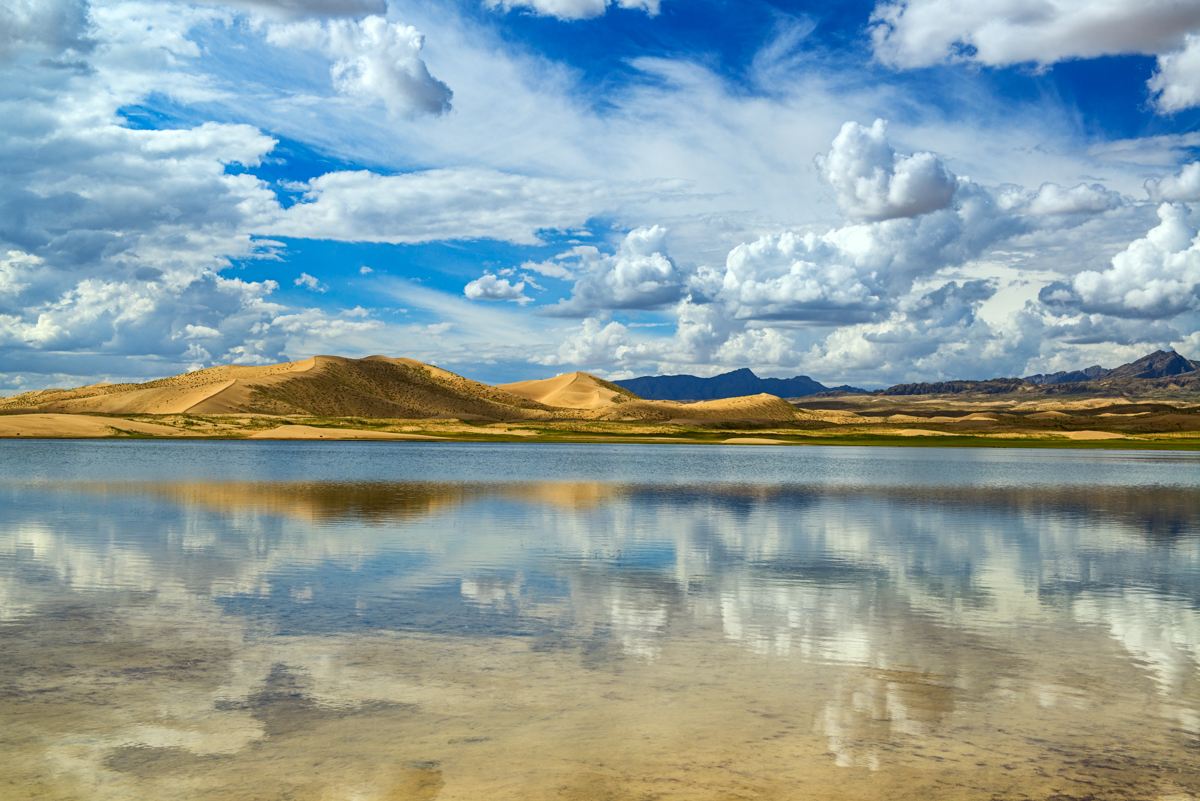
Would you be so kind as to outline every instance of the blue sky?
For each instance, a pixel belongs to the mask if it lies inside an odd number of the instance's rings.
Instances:
[[[1163,346],[1200,358],[1200,246],[1192,210],[1200,194],[1200,3],[1046,0],[1035,8],[1020,0],[873,0],[832,4],[755,0],[213,0],[201,3],[115,0],[13,0],[0,9],[0,179],[0,392],[103,380],[143,379],[221,363],[268,363],[321,353],[410,355],[489,382],[583,369],[614,377],[663,372],[713,373],[748,366],[765,375],[808,374],[829,383],[885,384],[907,380],[1023,374],[1126,361]]]

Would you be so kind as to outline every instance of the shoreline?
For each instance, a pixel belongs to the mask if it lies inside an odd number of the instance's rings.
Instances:
[[[942,411],[924,416],[889,411],[872,416],[800,409],[792,421],[740,420],[713,422],[698,420],[660,420],[536,419],[388,418],[235,414],[86,414],[33,412],[0,414],[0,441],[39,440],[305,441],[418,442],[466,442],[723,445],[733,447],[782,447],[833,446],[923,448],[933,447],[1177,451],[1200,451],[1200,414],[1175,412],[1154,420],[1140,414],[1116,415],[1089,413],[1049,418],[1026,415],[1005,417],[959,409],[955,418]]]
[[[736,438],[756,441],[729,441],[718,438],[627,435],[530,437],[526,436],[415,436],[397,437],[362,436],[287,436],[189,435],[167,436],[116,434],[105,436],[64,435],[0,435],[0,446],[9,442],[164,442],[197,443],[220,442],[321,444],[326,443],[390,444],[417,444],[492,443],[539,445],[553,444],[718,446],[740,448],[867,447],[892,448],[1008,449],[1200,452],[1200,439],[1130,439],[1077,440],[1039,437],[898,436],[857,436],[852,434],[824,437],[768,438]]]

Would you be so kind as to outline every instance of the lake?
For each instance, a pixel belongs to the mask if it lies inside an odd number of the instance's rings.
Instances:
[[[405,443],[87,442],[11,441],[0,444],[0,791],[2,799],[271,799],[361,801],[412,799],[813,799],[1141,799],[1179,801],[1200,799],[1200,454],[1002,449]]]

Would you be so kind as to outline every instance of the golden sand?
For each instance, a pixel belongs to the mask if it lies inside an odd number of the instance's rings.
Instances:
[[[527,381],[498,385],[500,389],[551,407],[586,410],[598,410],[632,399],[637,399],[635,395],[627,390],[583,372],[574,372],[547,379]]]

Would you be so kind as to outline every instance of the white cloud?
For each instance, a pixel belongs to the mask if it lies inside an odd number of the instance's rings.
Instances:
[[[624,9],[641,10],[652,16],[657,15],[660,10],[660,0],[483,0],[484,5],[489,8],[507,11],[515,9],[525,10],[539,15],[550,16],[565,20],[580,20],[601,16],[612,6]]]
[[[555,353],[538,359],[542,364],[586,366],[603,366],[622,362],[627,356],[631,348],[627,340],[628,330],[623,324],[613,321],[606,322],[595,318],[585,319],[577,331],[563,340]]]
[[[876,316],[909,291],[916,279],[974,258],[999,241],[1023,230],[1023,222],[999,210],[990,194],[979,187],[963,182],[958,189],[954,206],[912,218],[901,218],[834,228],[822,234],[787,232],[769,235],[734,248],[728,256],[716,290],[709,293],[715,300],[727,305],[733,318],[741,320],[779,320],[829,324],[862,321]]]
[[[1200,27],[1200,4],[1175,0],[1147,0],[1133,4],[1125,0],[1040,0],[1034,4],[1024,0],[881,0],[872,14],[872,37],[877,58],[893,67],[910,68],[928,66],[947,60],[968,60],[994,66],[1022,63],[1051,64],[1064,60],[1127,53],[1159,54],[1181,47],[1186,32]]]
[[[936,156],[927,152],[900,157],[886,140],[886,121],[877,119],[869,128],[853,122],[844,123],[829,152],[817,160],[822,176],[835,190],[839,205],[847,215],[859,220],[879,220],[915,216],[944,208],[951,202],[956,188],[956,178]]]
[[[1162,54],[1158,58],[1157,70],[1148,82],[1148,86],[1152,94],[1155,107],[1161,112],[1172,113],[1195,107],[1200,104],[1200,35],[1192,33],[1187,36],[1183,47],[1176,51]]]
[[[88,3],[84,0],[7,0],[0,8],[0,59],[13,56],[25,49],[46,50],[56,55],[69,51],[83,52],[90,49],[92,44],[88,37]]]
[[[293,282],[295,286],[303,288],[310,291],[322,294],[328,292],[328,287],[320,282],[317,278],[306,272],[302,272]]]
[[[222,12],[174,4],[108,3],[91,8],[87,46],[70,46],[85,63],[66,70],[44,58],[58,56],[63,43],[51,37],[21,34],[22,48],[40,48],[40,53],[17,52],[17,66],[0,65],[0,114],[8,121],[0,138],[0,253],[0,342],[5,384],[35,387],[74,376],[84,379],[153,377],[215,362],[262,363],[284,359],[300,337],[378,324],[310,310],[289,310],[271,299],[278,286],[275,280],[247,281],[223,275],[232,260],[270,256],[280,244],[251,237],[281,215],[278,201],[267,183],[240,169],[260,165],[277,143],[252,125],[209,122],[166,130],[131,129],[116,112],[157,91],[183,102],[213,95],[211,83],[190,68],[201,52],[186,34],[194,27],[222,17]],[[73,6],[47,3],[29,7],[40,13]],[[285,321],[299,315],[306,319],[306,334]]]
[[[774,374],[793,374],[798,367],[840,380],[915,380],[932,377],[988,377],[991,370],[1018,371],[1039,352],[1042,323],[1035,319],[1027,326],[1014,325],[1011,314],[983,318],[979,311],[997,295],[1001,283],[988,279],[946,280],[995,247],[1008,247],[1011,255],[1045,249],[1042,243],[1124,203],[1119,195],[1099,185],[1062,186],[1046,183],[1034,192],[1011,186],[997,193],[964,179],[955,179],[948,205],[922,214],[842,225],[822,232],[786,231],[770,233],[733,247],[719,268],[704,266],[686,273],[683,299],[671,308],[676,330],[672,338],[638,336],[626,325],[608,328],[595,321],[582,327],[555,356],[558,365],[595,356],[581,343],[604,332],[612,363],[624,371],[688,371],[705,373],[732,366],[752,366]],[[875,200],[873,209],[883,208],[885,192],[852,191],[851,208],[861,208],[861,199]],[[894,153],[889,143],[872,138],[871,146],[886,156],[870,163],[888,163]],[[594,304],[583,308],[606,311],[612,305]],[[833,148],[835,153],[846,157],[851,148]],[[1019,280],[1015,271],[1005,281]],[[872,134],[861,127],[854,134]],[[851,168],[834,173],[849,176]]]
[[[359,269],[359,274],[365,276],[370,275],[374,273],[374,269],[371,267],[366,265],[362,265]]]
[[[1195,148],[1200,147],[1200,132],[1190,132],[1104,141],[1091,144],[1087,149],[1088,155],[1109,165],[1125,165],[1139,167],[1155,172],[1173,168],[1177,165],[1188,160]]]
[[[574,273],[577,277],[570,298],[549,309],[549,313],[567,316],[587,316],[604,310],[660,308],[681,299],[687,276],[666,253],[667,230],[659,225],[636,229],[627,234],[614,254],[607,255],[592,247],[578,247],[563,257],[574,256],[578,261]]]
[[[1183,166],[1177,174],[1147,181],[1146,190],[1151,199],[1160,202],[1192,202],[1200,200],[1200,162],[1192,162]]]
[[[222,335],[218,329],[202,325],[186,324],[177,337],[189,340],[198,340],[218,338]]]
[[[1175,0],[1150,0],[1133,4],[1124,0],[1042,0],[1033,4],[1027,0],[880,0],[871,17],[871,32],[876,58],[894,68],[920,68],[946,61],[970,61],[992,66],[1026,63],[1049,65],[1066,60],[1123,54],[1142,54],[1158,56],[1158,69],[1148,83],[1156,107],[1163,112],[1174,112],[1200,105],[1200,4]]]
[[[903,90],[905,78],[850,85],[785,42],[771,44],[738,81],[684,59],[642,58],[629,63],[628,80],[605,89],[601,103],[585,78],[441,3],[405,4],[405,21],[430,34],[428,48],[416,49],[408,27],[391,22],[372,43],[363,20],[339,27],[302,17],[377,12],[367,0],[236,1],[250,21],[195,4],[107,1],[61,42],[34,25],[13,36],[0,88],[0,251],[16,254],[0,261],[0,352],[7,370],[91,376],[121,355],[140,370],[168,374],[178,363],[271,360],[312,349],[372,352],[378,337],[432,343],[430,326],[455,326],[416,356],[476,365],[496,360],[579,358],[590,366],[679,365],[705,372],[749,361],[792,373],[804,361],[832,371],[840,354],[855,355],[874,379],[971,364],[962,348],[975,347],[975,363],[1012,361],[1039,352],[997,312],[980,319],[973,260],[984,254],[1005,264],[1030,298],[1042,283],[1107,259],[1138,235],[1124,232],[1151,209],[1128,204],[1085,222],[1176,160],[1197,142],[1185,135],[1083,147],[1072,116],[1047,99],[1019,108],[966,90],[952,121],[934,104]],[[594,241],[584,226],[635,232],[651,220],[671,229],[670,251],[660,235],[610,248],[585,245],[494,277],[533,296],[541,276],[567,283],[576,312],[596,321],[575,328],[512,303],[475,304],[467,297],[410,285],[396,297],[412,325],[389,327],[372,317],[287,308],[274,299],[274,281],[238,281],[229,261],[274,254],[286,246],[253,235],[399,243],[493,239],[523,245]],[[345,170],[308,180],[299,202],[283,210],[269,185],[240,168],[272,161],[274,141],[267,129],[344,163],[379,164],[377,172]],[[1074,308],[1068,316],[1029,325],[1047,340],[1043,358],[1057,358],[1061,341],[1129,341],[1137,332],[1117,318]],[[454,114],[415,116],[407,88],[387,81],[386,70],[415,58],[456,89]],[[130,130],[115,110],[157,105],[161,96],[192,119],[244,120],[253,124],[191,123],[174,131]],[[852,129],[854,147],[829,146],[845,119],[894,114],[894,147],[873,127]],[[643,329],[620,312],[649,307],[668,330]],[[843,220],[820,188],[823,177],[833,184],[850,220]],[[330,60],[343,78],[340,96],[327,89]],[[1156,183],[1161,196],[1181,199],[1189,190]],[[1009,181],[1040,189],[990,190],[983,186]],[[263,36],[286,40],[295,24],[293,46],[271,47]],[[1176,318],[1153,335],[1193,328]],[[829,151],[818,171],[807,154]],[[291,283],[299,266],[274,273]]]
[[[920,215],[845,225],[820,232],[776,231],[732,248],[721,268],[700,267],[687,279],[687,297],[672,308],[674,337],[644,337],[627,326],[607,331],[614,366],[624,372],[708,372],[748,365],[769,374],[794,374],[798,369],[832,380],[870,383],[1017,374],[1044,353],[1064,353],[1107,330],[1109,347],[1136,335],[1110,318],[1086,331],[1057,320],[1042,306],[1029,311],[1005,297],[1033,298],[1039,286],[1021,276],[1036,274],[999,266],[1029,260],[1069,273],[1114,242],[1123,248],[1122,231],[1142,217],[1138,208],[1100,184],[1063,185],[1047,183],[1032,191],[1010,186],[994,191],[960,178],[949,206]],[[978,258],[998,250],[998,278],[970,278]],[[556,360],[585,352],[577,342],[600,331],[594,325],[571,338],[572,347],[561,349]],[[1160,341],[1172,331],[1161,326],[1138,341]]]
[[[339,93],[382,101],[391,112],[441,114],[449,111],[452,93],[447,85],[433,77],[421,57],[425,39],[414,27],[390,21],[381,16],[370,16],[360,20],[346,19],[307,20],[273,25],[268,28],[267,41],[278,47],[311,47],[319,49],[333,61],[329,72],[334,86]]]
[[[1180,338],[1180,332],[1168,323],[1156,320],[1116,318],[1100,314],[1084,314],[1044,320],[1043,336],[1057,341],[1075,345],[1107,345],[1140,346],[1143,351],[1165,347]]]
[[[521,266],[522,270],[557,279],[564,280],[573,277],[573,272],[562,262],[579,254],[572,252],[567,252],[557,256],[552,260],[538,262],[530,261],[524,262]]]
[[[387,10],[387,0],[198,0],[205,3],[241,9],[271,17],[291,18],[307,16],[341,16],[360,17],[370,15],[384,15]]]
[[[494,274],[488,273],[468,283],[464,288],[464,295],[471,300],[494,301],[510,301],[522,304],[531,303],[531,299],[523,293],[526,285],[524,281],[511,282]]]
[[[1042,215],[1094,214],[1110,210],[1121,205],[1123,201],[1119,193],[1107,189],[1099,184],[1079,184],[1073,187],[1065,187],[1052,183],[1044,183],[1029,201],[1028,210],[1031,214]]]
[[[729,306],[734,319],[783,319],[799,321],[849,322],[855,318],[866,318],[883,306],[884,278],[877,270],[861,270],[854,257],[823,236],[786,232],[762,237],[754,242],[737,246],[729,254],[721,281],[718,297]]]
[[[261,233],[307,238],[396,243],[416,243],[443,240],[493,239],[523,244],[538,244],[540,231],[575,229],[616,201],[599,186],[546,178],[537,178],[479,169],[442,169],[388,176],[366,171],[326,173],[307,183],[303,200],[293,206]]]
[[[654,221],[672,228],[674,257],[682,262],[714,261],[739,242],[787,226],[827,226],[838,223],[837,211],[820,190],[810,155],[825,150],[845,119],[893,115],[897,150],[912,153],[911,141],[952,157],[955,170],[982,182],[1038,184],[1048,180],[1071,186],[1089,175],[1105,175],[1105,183],[1127,191],[1139,190],[1147,171],[1128,163],[1115,168],[1080,144],[1075,116],[1050,98],[1014,106],[962,87],[952,122],[925,97],[915,97],[902,80],[846,83],[835,71],[797,62],[795,48],[756,65],[747,76],[737,80],[686,58],[638,58],[629,63],[626,79],[604,88],[602,104],[580,73],[498,33],[493,26],[457,15],[448,3],[405,6],[405,19],[428,34],[427,58],[431,70],[455,89],[455,111],[444,117],[399,120],[340,98],[324,98],[311,78],[314,66],[295,53],[268,50],[252,79],[268,88],[252,102],[220,104],[223,112],[347,158],[402,172],[434,167],[475,168],[573,181],[590,191],[593,186],[621,189],[600,203],[619,227],[627,230]],[[639,194],[624,191],[641,181],[654,184]],[[1144,153],[1132,145],[1123,155]],[[228,67],[245,70],[244,59]]]
[[[1112,259],[1111,266],[1103,271],[1089,270],[1081,272],[1070,281],[1053,284],[1042,290],[1041,299],[1050,306],[1129,318],[1165,319],[1200,308],[1200,246],[1196,227],[1189,222],[1187,210],[1180,206],[1164,204],[1158,208],[1159,224]]]

